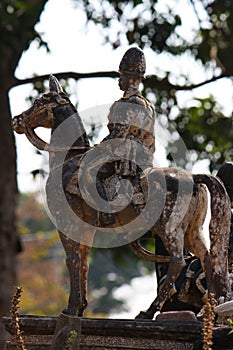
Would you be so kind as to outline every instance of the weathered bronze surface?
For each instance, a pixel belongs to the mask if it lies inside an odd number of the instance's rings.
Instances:
[[[200,260],[197,257],[189,255],[186,259],[186,265],[183,269],[182,272],[176,281],[174,289],[164,304],[161,311],[176,310],[189,310],[193,311],[197,314],[203,306],[203,296],[205,295],[207,286],[206,281],[205,274],[202,269]],[[218,311],[218,321],[222,319],[226,320],[233,317],[233,312],[228,301],[233,299],[233,283],[232,279],[233,257],[233,212],[231,218],[231,227],[229,239],[228,260],[230,276],[231,288],[225,299],[227,302],[216,307],[216,311]],[[163,282],[168,270],[168,263],[165,259],[169,254],[165,249],[159,237],[156,237],[156,253],[161,255],[161,262],[156,262],[156,273],[158,289]],[[233,162],[225,162],[220,168],[216,176],[222,180],[230,199],[232,210],[233,208]],[[164,260],[163,262],[162,256],[164,256]]]
[[[158,234],[171,257],[167,277],[157,297],[146,312],[141,312],[138,317],[152,319],[156,311],[160,310],[182,268],[185,264],[183,251],[184,247],[200,258],[202,266],[206,273],[208,290],[219,295],[225,295],[229,289],[227,255],[231,212],[228,198],[225,189],[222,184],[216,177],[209,175],[194,175],[182,169],[170,168],[144,168],[139,178],[137,168],[133,169],[137,156],[134,147],[129,148],[132,158],[127,157],[126,162],[117,162],[114,158],[115,145],[119,145],[119,137],[122,144],[134,137],[144,146],[145,154],[150,155],[154,148],[154,136],[150,131],[153,125],[153,115],[145,120],[150,120],[149,127],[143,125],[135,129],[126,123],[128,128],[115,125],[111,119],[114,114],[110,113],[109,127],[110,133],[108,139],[112,142],[108,148],[105,141],[99,145],[106,151],[110,152],[114,166],[113,178],[117,175],[131,179],[136,188],[129,205],[122,211],[110,215],[110,220],[103,221],[104,226],[118,229],[139,216],[138,229],[140,233],[147,220],[152,218],[161,210],[157,220],[150,228],[153,237]],[[69,212],[70,208],[83,222],[90,223],[96,228],[100,225],[98,205],[96,209],[87,204],[81,195],[77,175],[80,170],[79,164],[83,156],[90,152],[95,151],[95,147],[91,148],[80,117],[68,98],[64,93],[55,77],[50,76],[50,92],[35,101],[31,108],[13,119],[13,129],[19,133],[25,133],[28,138],[37,148],[49,151],[50,172],[47,184],[47,199],[50,210],[57,221],[58,227],[64,227],[59,232],[62,243],[66,252],[68,269],[70,274],[70,295],[67,308],[64,312],[70,315],[82,316],[87,304],[86,298],[88,265],[87,259],[95,234],[95,230],[89,231],[84,227],[76,235],[73,241],[71,233],[78,229],[73,226],[69,219]],[[128,93],[122,98],[134,99],[128,103],[131,109],[126,108],[126,112],[133,118],[131,110],[133,105],[139,106],[138,101],[143,101],[146,112],[142,116],[150,116],[153,111],[148,103],[140,96],[131,94],[137,87],[142,78],[125,70],[120,78],[120,88]],[[212,214],[210,222],[210,252],[203,239],[201,228],[205,218],[207,207],[207,193],[203,183],[207,186],[211,195],[211,204]],[[156,256],[145,251],[137,240],[129,245],[139,257],[147,260],[156,261]],[[40,126],[52,129],[51,141],[48,145],[36,135],[34,129]],[[56,132],[57,128],[71,116],[73,123],[65,135]],[[99,183],[108,200],[109,190],[105,183],[109,178],[100,173]],[[90,176],[90,187],[93,182],[92,176],[93,164],[90,164],[85,176]],[[79,136],[71,147],[67,142],[76,134]],[[58,185],[57,181],[62,169],[62,183]],[[64,197],[69,205],[68,209],[64,212]],[[149,200],[150,204],[145,214],[142,212]],[[144,200],[137,202],[139,193],[144,196]],[[70,190],[71,181],[74,188],[76,185],[76,193]],[[123,232],[127,237],[125,245],[130,237],[130,232]],[[147,160],[145,165],[149,165],[151,158],[142,157]],[[88,195],[92,191],[88,188],[84,188]],[[63,151],[65,158],[60,157]],[[119,168],[114,167],[119,163]],[[65,192],[65,197],[60,195]]]

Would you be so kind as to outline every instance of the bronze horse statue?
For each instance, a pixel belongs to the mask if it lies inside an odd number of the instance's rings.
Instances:
[[[116,230],[116,237],[126,234],[125,244],[129,244],[133,251],[141,258],[152,261],[157,261],[159,257],[147,251],[140,243],[140,238],[146,231],[150,231],[152,237],[159,236],[170,256],[170,261],[167,276],[163,285],[156,298],[147,310],[136,317],[152,319],[156,311],[161,309],[172,287],[185,264],[183,251],[184,247],[193,254],[200,258],[202,267],[206,274],[208,292],[214,292],[216,296],[224,296],[229,288],[227,254],[231,213],[229,199],[221,182],[214,176],[202,174],[194,175],[182,169],[170,168],[149,168],[144,171],[140,181],[146,198],[150,204],[142,216],[131,202],[123,209],[118,212],[114,212],[115,223],[109,225],[108,229]],[[82,160],[86,155],[95,150],[96,146],[91,147],[81,119],[76,110],[54,76],[49,77],[49,87],[50,91],[34,101],[33,106],[13,119],[13,130],[20,134],[24,133],[32,144],[37,148],[49,152],[49,159],[50,171],[46,186],[47,200],[50,211],[55,219],[60,238],[66,253],[66,261],[70,276],[70,294],[67,308],[63,311],[68,314],[82,316],[87,304],[87,292],[88,254],[95,239],[95,233],[100,227],[98,219],[99,209],[86,201],[80,190],[80,183],[76,184],[77,193],[69,189],[73,178],[82,180],[86,175],[82,167]],[[210,193],[211,201],[211,217],[209,225],[210,248],[206,242],[202,230],[202,226],[206,216],[207,208],[207,196],[206,185]],[[43,141],[34,131],[38,127],[51,128],[51,140],[49,144]],[[129,222],[139,217],[138,226],[139,233],[122,232]],[[75,217],[79,218],[79,225],[75,225]],[[149,220],[149,225],[145,225],[143,232],[143,224]],[[86,167],[91,166],[84,162]],[[79,179],[75,174],[80,174]]]

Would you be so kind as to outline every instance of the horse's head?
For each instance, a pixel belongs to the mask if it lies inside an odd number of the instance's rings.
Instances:
[[[44,94],[39,98],[35,99],[33,104],[30,108],[19,115],[14,117],[12,122],[12,126],[14,131],[20,134],[25,134],[29,140],[35,147],[39,149],[44,150],[48,144],[44,141],[36,134],[34,130],[39,127],[49,128],[53,129],[54,125],[54,109],[62,105],[66,105],[70,103],[70,102],[67,96],[63,91],[61,86],[56,78],[52,75],[50,75],[49,80],[49,92]]]

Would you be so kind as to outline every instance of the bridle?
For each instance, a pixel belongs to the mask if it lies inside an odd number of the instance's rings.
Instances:
[[[22,115],[24,123],[25,133],[26,136],[31,143],[37,148],[44,151],[53,152],[62,152],[74,150],[79,151],[81,150],[84,151],[88,150],[92,147],[88,146],[69,146],[65,147],[53,146],[47,143],[40,138],[34,131],[36,127],[32,127],[29,122],[29,117],[26,112],[23,112]],[[54,114],[53,109],[61,105],[65,105],[70,103],[69,99],[61,97],[60,95],[56,93],[57,94],[53,97],[55,97],[55,101],[49,103],[49,104],[42,106],[36,106],[38,107],[43,111],[47,113],[48,120],[50,121],[54,120]],[[35,105],[38,104],[38,100],[35,100]],[[31,114],[36,113],[34,110]],[[45,94],[43,97],[46,100]],[[33,115],[30,115],[30,120],[32,116]]]

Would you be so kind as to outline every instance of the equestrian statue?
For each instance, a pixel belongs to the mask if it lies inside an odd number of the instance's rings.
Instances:
[[[14,131],[20,134],[24,134],[37,149],[48,152],[50,172],[46,185],[47,203],[66,253],[66,262],[70,277],[70,293],[67,307],[63,312],[70,315],[82,316],[87,304],[88,255],[91,247],[97,245],[105,247],[128,244],[135,254],[143,259],[157,262],[159,257],[147,251],[140,243],[140,238],[147,233],[153,238],[159,237],[169,255],[168,271],[155,299],[146,311],[139,312],[138,318],[152,319],[157,311],[161,310],[185,264],[184,248],[200,259],[201,266],[205,274],[208,293],[214,293],[216,297],[224,296],[229,292],[228,253],[231,214],[230,201],[225,188],[219,178],[205,174],[193,174],[181,168],[153,168],[154,138],[154,110],[151,104],[144,98],[139,90],[139,86],[144,77],[146,67],[144,54],[140,48],[130,48],[122,58],[119,69],[119,88],[124,91],[123,97],[111,106],[108,118],[109,135],[99,144],[91,147],[80,116],[54,76],[49,76],[49,91],[36,100],[30,108],[14,118],[12,123]],[[211,217],[209,224],[210,247],[206,241],[202,227],[207,213],[208,196],[207,187],[210,194]],[[34,130],[39,127],[52,129],[50,143],[45,142]]]

